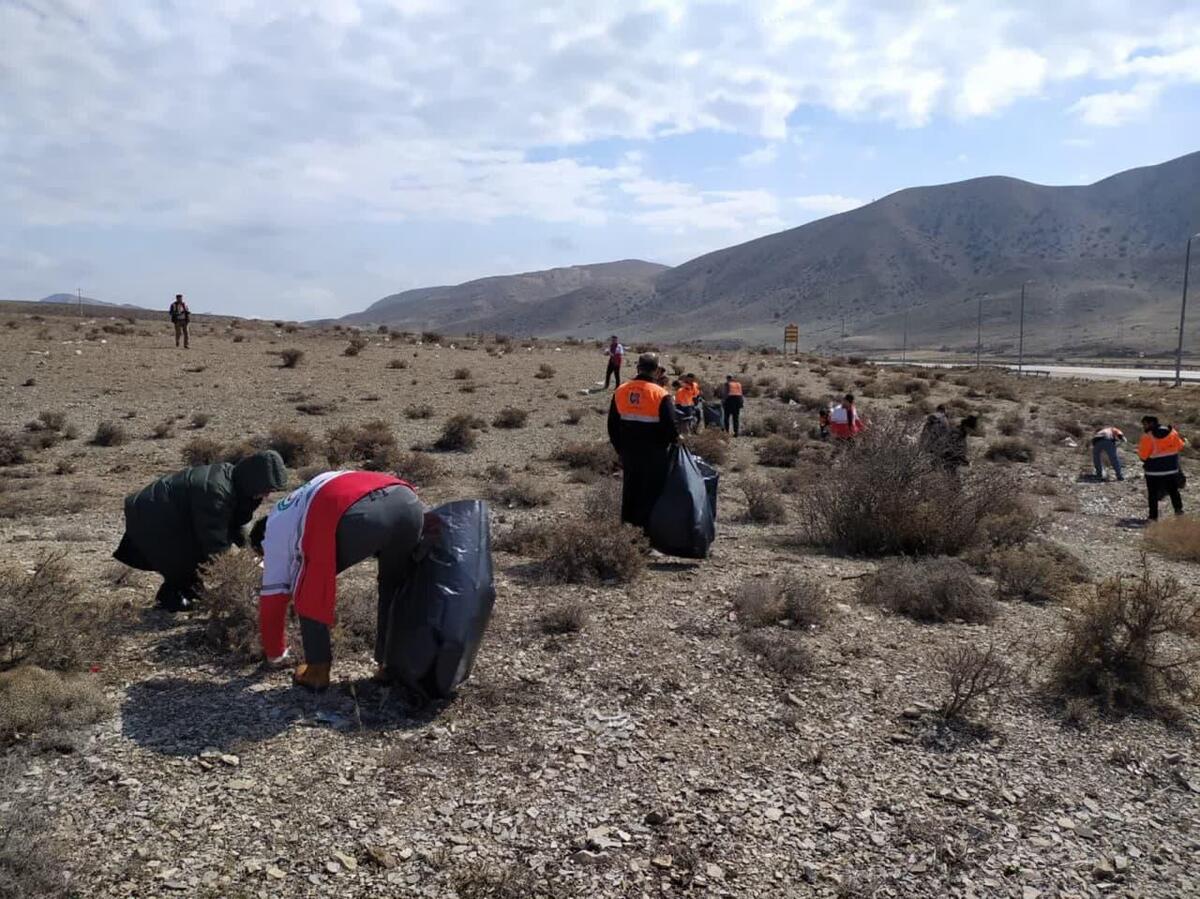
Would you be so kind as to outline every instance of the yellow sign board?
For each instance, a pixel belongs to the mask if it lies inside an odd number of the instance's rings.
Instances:
[[[785,326],[784,339],[784,353],[788,351],[789,345],[792,347],[794,352],[799,353],[798,347],[799,329],[797,324],[790,323]]]

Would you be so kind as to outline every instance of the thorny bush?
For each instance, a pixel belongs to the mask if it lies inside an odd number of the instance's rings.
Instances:
[[[922,623],[950,622],[960,620],[970,623],[987,622],[995,616],[995,604],[966,563],[953,558],[937,558],[917,561],[900,560],[887,563],[863,580],[860,590],[860,599],[867,604],[877,605]]]

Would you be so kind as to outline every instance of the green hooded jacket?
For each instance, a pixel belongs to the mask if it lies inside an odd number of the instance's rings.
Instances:
[[[262,497],[286,486],[286,468],[280,455],[272,449],[251,455],[236,464],[218,463],[192,467],[160,478],[136,493],[127,496],[124,502],[126,532],[113,557],[134,568],[159,572],[168,581],[192,581],[201,563],[234,545],[244,545],[243,526],[249,522]]]

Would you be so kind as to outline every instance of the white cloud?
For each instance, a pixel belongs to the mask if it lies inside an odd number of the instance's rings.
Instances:
[[[1036,94],[1041,88],[1046,78],[1048,67],[1046,60],[1038,53],[1026,48],[997,48],[992,50],[979,62],[971,66],[965,73],[956,102],[956,110],[961,115],[971,117],[991,114],[1020,98]]]
[[[1140,118],[1155,104],[1161,91],[1161,86],[1154,83],[1144,83],[1129,91],[1117,91],[1094,94],[1081,98],[1069,110],[1079,116],[1082,121],[1089,125],[1111,127],[1122,125]]]
[[[746,167],[757,167],[769,165],[777,160],[779,152],[779,144],[768,144],[737,157],[739,164]]]

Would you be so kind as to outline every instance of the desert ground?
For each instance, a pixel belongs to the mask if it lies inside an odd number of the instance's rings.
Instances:
[[[1095,426],[1117,424],[1136,442],[1139,416],[1152,409],[1192,438],[1200,428],[1200,388],[1031,379],[994,371],[882,370],[852,359],[660,347],[664,359],[713,386],[731,371],[752,387],[738,441],[703,435],[694,446],[721,470],[718,531],[710,559],[695,562],[650,555],[619,525],[612,500],[620,478],[602,447],[608,395],[597,387],[606,363],[596,344],[409,335],[219,319],[194,323],[191,350],[176,350],[167,321],[0,311],[0,532],[5,570],[0,598],[0,895],[100,897],[523,896],[1172,897],[1200,894],[1200,725],[1188,661],[1196,658],[1197,537],[1190,517],[1150,533],[1131,522],[1146,515],[1140,465],[1126,447],[1127,481],[1089,482],[1088,438]],[[122,532],[122,496],[193,459],[285,442],[293,487],[308,473],[342,463],[392,468],[415,482],[426,505],[475,496],[491,501],[498,603],[473,674],[452,701],[427,706],[370,683],[370,564],[345,574],[332,689],[312,696],[245,650],[254,591],[232,575],[197,612],[171,616],[152,607],[158,579],[110,559]],[[858,459],[904,461],[915,426],[938,404],[983,417],[967,473],[929,482],[951,493],[920,508],[944,536],[928,546],[909,537],[907,563],[821,538],[819,506],[849,491],[838,478],[872,477],[810,434],[817,404],[850,389],[873,430],[895,437],[897,452]],[[1174,625],[1154,634],[1145,689],[1065,689],[1061,652],[1116,576],[1135,586],[1146,564],[1152,583],[1179,581]],[[464,413],[471,449],[435,447],[448,419]],[[12,636],[23,614],[50,591],[39,635]],[[979,688],[961,708],[949,701],[965,667]],[[905,486],[903,469],[874,490]],[[52,672],[31,681],[30,663]],[[304,354],[285,368],[282,351]]]

